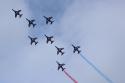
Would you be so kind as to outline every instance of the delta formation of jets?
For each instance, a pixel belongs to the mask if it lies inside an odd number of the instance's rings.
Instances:
[[[35,19],[30,19],[26,18],[26,19],[28,23],[28,27],[31,27],[31,24],[33,28],[36,26]],[[28,38],[29,38],[31,42],[30,41],[31,46],[34,42],[34,45],[37,45],[38,43],[37,39],[39,38],[35,37],[28,36]],[[46,38],[46,42],[48,45],[49,41],[51,45],[52,44],[54,43],[53,37],[54,38],[53,36],[47,36],[46,34],[44,35]],[[16,10],[12,9],[12,10],[15,14],[15,18],[17,18],[18,15],[19,17],[20,18],[24,15],[22,14],[21,13],[22,10]],[[52,16],[49,17],[43,16],[45,18],[47,26],[50,22],[50,24],[53,24],[54,21]],[[72,44],[73,49],[73,53],[76,53],[76,51],[79,55],[81,51],[80,49],[79,51],[80,46],[76,46]],[[64,48],[60,48],[56,46],[55,47],[57,50],[57,55],[61,54],[61,56],[66,52],[62,51],[64,50]],[[66,68],[62,67],[66,64],[62,63],[62,64],[57,61],[56,62],[58,66],[58,70],[61,69],[62,69],[63,72]]]

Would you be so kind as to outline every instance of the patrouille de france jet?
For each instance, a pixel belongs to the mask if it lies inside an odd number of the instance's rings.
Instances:
[[[72,44],[73,49],[74,48],[73,52],[74,54],[77,50],[78,55],[81,51],[82,50],[79,50],[80,46],[75,46]]]
[[[34,38],[29,36],[28,36],[31,41],[30,45],[31,43],[31,46],[34,42],[35,45],[39,42],[35,40],[39,38],[35,37]]]
[[[19,13],[23,10],[16,10],[12,9],[12,12],[13,10],[15,14],[15,18],[18,16],[21,18],[23,14],[21,14]]]
[[[56,46],[55,46],[57,50],[57,56],[60,52],[62,56],[64,53],[62,50],[65,48],[60,48]]]
[[[43,16],[46,20],[46,24],[49,24],[47,23],[53,24],[54,21],[51,19],[54,17],[50,16],[50,17]]]
[[[37,25],[34,23],[36,21],[34,19],[30,20],[26,18],[26,19],[28,22],[28,27],[31,27],[32,24],[33,28]]]
[[[65,69],[63,66],[66,64],[60,64],[57,60],[56,62],[58,65],[58,70],[61,68],[63,72]]]
[[[46,41],[47,45],[49,41],[51,44],[55,41],[52,40],[53,36],[49,36],[45,35],[45,36],[47,40]]]

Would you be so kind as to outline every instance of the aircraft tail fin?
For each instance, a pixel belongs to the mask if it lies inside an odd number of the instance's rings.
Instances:
[[[73,50],[73,53],[75,53],[75,50]]]
[[[32,40],[30,44],[32,45],[33,41],[32,43]]]
[[[21,18],[23,14],[20,14],[19,17]]]
[[[46,41],[47,45],[49,41],[47,39]]]
[[[37,42],[35,42],[35,45],[39,43]]]
[[[51,45],[53,42],[55,41],[51,41]]]
[[[62,68],[62,72],[63,71],[67,68]]]
[[[81,51],[80,49],[78,52],[78,55]]]
[[[54,21],[51,21],[51,23],[52,25]]]
[[[62,56],[64,53],[65,52],[62,52]]]
[[[37,26],[35,25],[37,24],[33,24],[33,27]]]

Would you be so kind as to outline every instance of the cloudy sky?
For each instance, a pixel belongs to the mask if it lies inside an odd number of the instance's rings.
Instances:
[[[0,47],[0,83],[74,83],[62,72],[57,70],[57,66],[56,61],[66,64],[66,71],[76,79],[80,83],[109,83],[95,71],[80,55],[72,53],[73,49],[70,44],[81,45],[82,54],[88,59],[96,66],[107,76],[115,83],[125,83],[125,71],[124,73],[125,67],[124,63],[125,57],[125,43],[124,45],[125,39],[125,24],[124,26],[125,18],[125,0],[9,0],[0,0],[0,11],[1,9],[0,18],[0,40],[1,38]],[[36,19],[37,26],[33,29],[34,28],[28,28],[26,18],[32,18]],[[53,25],[46,25],[43,17],[44,15],[49,16],[53,16],[55,21]],[[14,19],[14,12],[10,9],[22,9],[23,16],[20,20],[19,18]],[[53,35],[55,40],[54,44],[46,44],[44,34]],[[56,50],[54,46],[64,47],[65,52],[64,56],[56,56]],[[30,41],[27,36],[29,35],[34,37],[38,37],[38,41],[39,41],[38,45],[30,45]]]

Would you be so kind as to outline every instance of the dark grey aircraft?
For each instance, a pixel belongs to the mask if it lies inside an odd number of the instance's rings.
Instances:
[[[46,19],[46,24],[48,24],[50,22],[51,25],[54,21],[52,21],[52,18],[54,17],[50,16],[51,17],[42,16]]]
[[[60,64],[57,60],[56,62],[58,65],[58,71],[61,67],[62,71],[64,71],[65,68],[63,66],[66,64]]]
[[[21,10],[17,10],[17,11],[13,9],[11,10],[14,11],[15,15],[15,19],[19,14],[20,19],[21,18],[23,14],[20,14]]]
[[[74,48],[73,52],[74,54],[77,50],[78,54],[82,51],[78,49],[81,47],[79,46],[74,46],[72,43],[73,48]]]
[[[33,38],[29,36],[27,36],[30,38],[31,42],[30,44],[32,45],[34,42],[35,45],[39,42],[35,40],[39,38],[35,37]]]
[[[62,56],[64,54],[65,53],[61,51],[65,48],[59,48],[56,46],[55,46],[57,49],[57,56],[60,52]]]
[[[55,41],[52,40],[53,36],[50,36],[50,37],[46,35],[44,36],[47,38],[46,43],[47,43],[47,45],[50,40],[51,44]]]
[[[26,18],[26,19],[28,22],[28,24],[29,28],[32,24],[33,28],[37,25],[34,23],[36,21],[34,19],[30,20]]]

